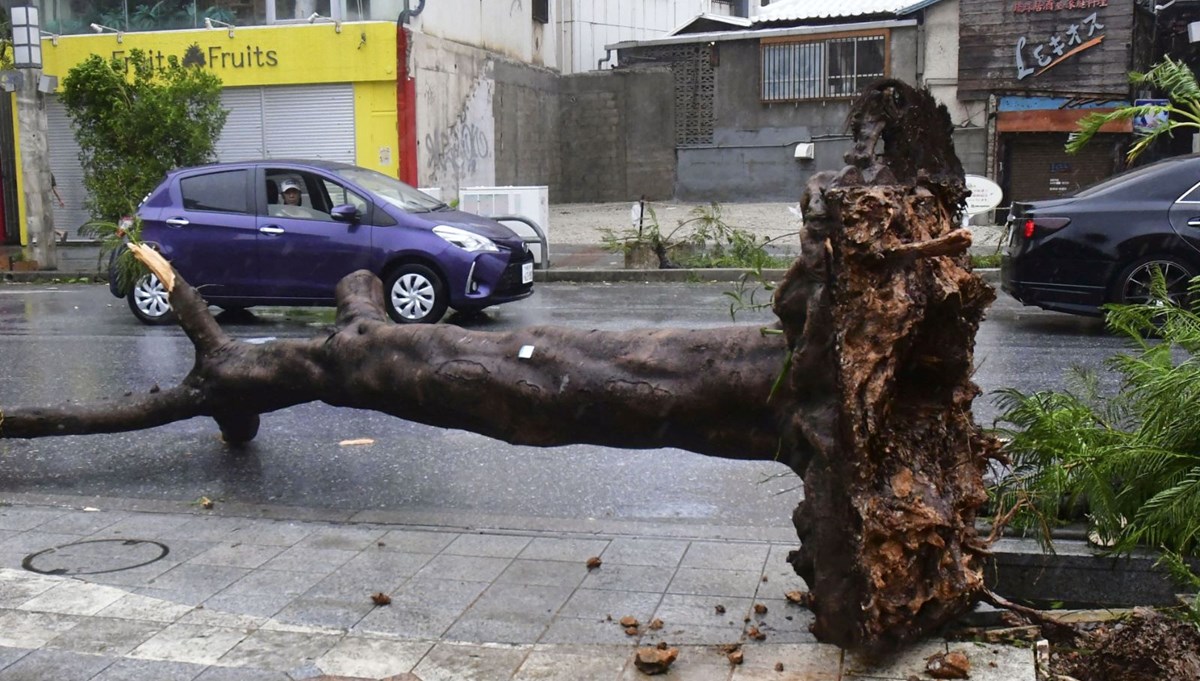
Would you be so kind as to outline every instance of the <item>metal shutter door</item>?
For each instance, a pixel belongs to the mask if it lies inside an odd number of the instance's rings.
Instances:
[[[356,163],[353,86],[347,83],[322,85],[278,86],[263,88],[263,113],[266,158],[296,158],[329,160]]]
[[[225,88],[221,94],[221,106],[229,112],[222,132],[215,145],[216,156],[219,161],[226,162],[260,159],[264,157],[262,87]]]
[[[92,219],[84,204],[88,197],[83,185],[83,171],[79,158],[80,148],[75,138],[73,126],[57,96],[49,95],[45,99],[47,118],[47,140],[50,168],[55,180],[57,190],[66,207],[61,209],[52,195],[51,202],[55,229],[68,232],[68,238],[77,238],[79,227]],[[141,200],[141,196],[133,198],[134,203]]]

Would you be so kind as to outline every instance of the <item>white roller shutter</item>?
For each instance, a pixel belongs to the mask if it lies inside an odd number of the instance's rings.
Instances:
[[[61,209],[52,196],[52,210],[55,229],[68,232],[68,238],[78,238],[78,228],[91,218],[85,207],[87,195],[83,187],[83,171],[79,159],[80,148],[75,138],[72,125],[63,106],[53,94],[45,99],[48,125],[47,136],[50,168],[57,186],[57,190],[66,207]]]
[[[257,87],[225,88],[221,94],[221,104],[228,112],[225,125],[215,145],[216,158],[222,162],[227,162],[259,159],[265,157],[263,134],[262,87]]]
[[[222,162],[263,158],[299,158],[332,160],[355,163],[354,93],[351,83],[334,84],[228,88],[222,92],[222,103],[230,113],[221,137],[217,143],[217,156]]]
[[[329,160],[355,163],[354,97],[352,84],[331,84],[333,85],[277,86],[263,89],[263,106],[266,156],[273,158],[296,158]]]
[[[217,160],[224,162],[265,158],[306,158],[356,163],[353,85],[348,83],[334,84],[226,88],[221,92],[222,105],[229,111],[226,123],[215,145]],[[70,121],[56,96],[47,97],[49,163],[66,208],[53,207],[56,229],[68,231],[70,238],[77,238],[79,227],[91,218],[84,205],[87,197],[82,184],[83,172],[78,158],[79,150]]]

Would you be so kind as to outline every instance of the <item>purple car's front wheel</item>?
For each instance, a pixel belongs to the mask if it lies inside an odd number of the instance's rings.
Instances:
[[[441,277],[428,267],[417,264],[406,264],[396,268],[389,273],[384,282],[387,312],[394,322],[403,324],[420,323],[435,323],[441,319],[448,306],[447,288]]]

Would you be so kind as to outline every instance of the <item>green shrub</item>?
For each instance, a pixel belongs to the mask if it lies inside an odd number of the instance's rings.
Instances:
[[[1114,395],[1102,395],[1095,372],[1078,371],[1073,386],[1068,391],[1024,393],[1014,390],[1000,391],[1000,434],[1010,438],[1004,448],[1012,466],[991,491],[998,515],[1011,515],[1016,526],[1037,529],[1042,537],[1084,504],[1094,531],[1120,553],[1141,545],[1194,556],[1200,546],[1200,418],[1195,417],[1200,403],[1200,317],[1194,310],[1171,304],[1160,272],[1152,284],[1152,299],[1147,304],[1106,306],[1108,328],[1128,338],[1133,350],[1110,357],[1106,366],[1120,377],[1120,390]],[[1193,296],[1200,295],[1199,278],[1192,283]]]

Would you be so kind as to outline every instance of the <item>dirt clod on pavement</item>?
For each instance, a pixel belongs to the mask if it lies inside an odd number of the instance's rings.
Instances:
[[[679,652],[677,648],[644,647],[637,650],[634,661],[635,667],[644,674],[655,675],[667,672],[671,664],[677,659]]]
[[[1200,679],[1200,630],[1193,624],[1147,608],[1137,608],[1127,620],[1102,623],[1092,630],[1084,632],[1074,641],[1055,641],[1051,661],[1051,672],[1083,681],[1160,681],[1168,679]]]

